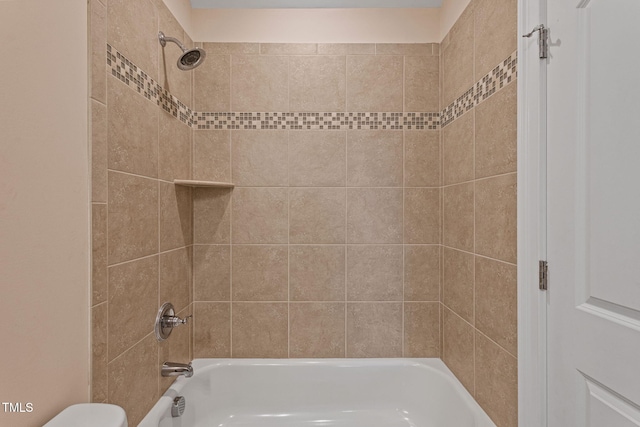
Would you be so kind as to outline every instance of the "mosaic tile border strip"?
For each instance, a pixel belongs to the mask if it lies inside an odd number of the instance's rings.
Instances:
[[[107,44],[107,66],[113,76],[141,94],[150,101],[154,102],[164,110],[189,126],[193,127],[193,112],[188,107],[151,78],[143,71],[110,45]]]
[[[195,113],[194,124],[194,129],[204,130],[208,129],[225,130],[243,129],[248,130],[264,129],[281,130],[436,130],[440,128],[440,113],[408,112],[403,113],[393,112],[371,112],[349,113],[338,112],[310,113],[291,112],[267,113],[213,113]]]
[[[441,112],[441,127],[443,128],[485,100],[511,82],[516,79],[517,75],[517,51],[516,51],[492,70]]]
[[[107,63],[112,75],[193,129],[202,130],[338,130],[437,130],[446,126],[517,78],[517,50],[492,70],[452,103],[440,112],[266,112],[194,112],[114,48],[107,44]]]

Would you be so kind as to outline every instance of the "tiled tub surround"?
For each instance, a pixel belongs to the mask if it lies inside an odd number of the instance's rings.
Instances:
[[[234,190],[197,189],[194,193],[194,357],[440,357],[440,238],[441,196],[438,82],[439,59],[437,45],[316,45],[226,44],[204,43],[208,62],[196,71],[193,179],[232,181],[236,186]]]
[[[158,377],[158,365],[165,359],[181,361],[196,357],[432,357],[441,356],[499,426],[515,425],[515,251],[510,248],[515,217],[515,163],[509,135],[493,135],[515,125],[514,45],[507,50],[498,42],[494,52],[478,40],[476,53],[490,56],[492,70],[465,45],[462,35],[482,30],[504,4],[474,1],[441,45],[361,45],[204,43],[209,57],[203,66],[188,74],[173,69],[177,52],[150,49],[159,29],[190,41],[160,0],[110,0],[108,9],[100,0],[92,0],[93,295],[93,400],[122,404],[135,425],[171,381]],[[194,313],[194,327],[177,330],[169,341],[158,345],[150,333],[156,309],[166,299],[183,306],[181,315]],[[173,178],[236,182],[237,189],[184,189],[171,185]],[[154,18],[132,25],[125,38],[116,25],[145,12]],[[108,40],[111,65],[105,69],[104,48]],[[134,327],[124,332],[121,318]],[[112,74],[112,66],[120,66],[120,76]]]
[[[517,87],[514,73],[515,53],[505,60],[516,48],[516,2],[512,0],[472,0],[441,45],[441,93],[443,105],[449,105],[442,113],[443,228],[442,233],[443,260],[442,299],[443,311],[442,358],[499,427],[517,426],[517,351],[516,218],[517,208],[516,195]],[[495,72],[495,90],[483,86],[488,80],[486,76]],[[495,63],[501,63],[505,69],[495,69]]]
[[[96,402],[109,402],[125,407],[130,425],[135,426],[173,380],[160,377],[160,365],[165,359],[187,363],[191,358],[191,326],[175,329],[169,341],[158,343],[153,334],[155,315],[162,301],[172,301],[181,317],[192,313],[192,210],[191,189],[174,186],[173,179],[191,177],[192,129],[176,118],[177,109],[191,104],[192,74],[174,70],[179,48],[171,43],[163,50],[157,41],[157,34],[160,29],[191,44],[184,32],[162,1],[133,0],[90,0],[91,95],[92,243],[92,364],[91,399]],[[148,80],[161,83],[150,87],[146,98],[111,74],[104,56],[107,48],[125,54],[131,68],[135,64],[148,74]]]

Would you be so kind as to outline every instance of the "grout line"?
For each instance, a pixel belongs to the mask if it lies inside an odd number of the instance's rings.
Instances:
[[[405,272],[405,258],[406,240],[405,233],[406,193],[406,188],[403,188],[402,201],[402,239],[403,243],[402,248],[402,293],[401,334],[401,354],[403,358],[405,355],[405,288],[404,284]],[[406,133],[407,132],[403,131],[402,154],[402,182],[404,186],[406,178]],[[404,77],[403,79],[403,106],[404,104]],[[406,63],[406,57],[404,57]]]
[[[328,303],[342,303],[346,302],[353,303],[402,303],[402,300],[352,300],[348,301],[342,300],[294,300],[290,303],[297,304],[305,304]],[[266,300],[262,301],[252,300],[234,300],[233,303],[283,303],[288,302],[285,300]],[[194,303],[230,303],[230,300],[194,300]],[[408,300],[407,303],[440,303],[436,300]]]
[[[502,263],[503,264],[511,266],[517,266],[517,264],[494,258],[465,250],[450,246],[446,245],[442,245],[446,249],[454,250],[460,252],[477,257],[478,257]]]
[[[484,177],[472,179],[465,181],[444,185],[442,189],[465,184],[474,184],[480,181],[485,181],[494,178],[517,174],[517,171],[510,171],[512,172],[507,172],[500,174]],[[474,164],[475,162],[475,141],[474,142]],[[475,164],[474,166],[474,175],[475,173]],[[474,138],[475,139],[475,135]]]
[[[165,254],[176,251],[185,249],[192,245],[186,245],[180,247],[168,249],[168,250],[156,252],[152,254],[146,255],[141,257],[123,261],[116,263],[107,265],[107,268],[115,267],[130,263],[131,263],[147,259]]]
[[[107,365],[110,365],[127,354],[128,353],[133,350],[133,348],[140,344],[141,343],[146,339],[150,337],[154,337],[155,340],[154,331],[152,331],[145,335],[139,340],[125,349],[117,356],[110,361],[108,359],[108,354],[107,357]]]
[[[345,169],[345,186],[344,184],[345,192],[345,243],[343,244],[344,250],[344,302],[344,357],[348,357],[347,351],[348,347],[348,268],[348,246],[346,242],[348,241],[348,214],[349,210],[348,197],[348,190],[346,186],[348,179],[348,141],[349,135],[346,131],[344,135]]]
[[[304,247],[319,246],[330,247],[353,246],[416,246],[421,247],[442,246],[438,243],[433,243],[429,244],[423,243],[409,243],[405,244],[401,243],[343,243],[345,242],[337,243],[293,243],[289,244],[285,243],[237,243],[231,243],[236,246],[283,246]],[[189,246],[228,246],[230,243],[197,243]],[[172,251],[181,248],[175,248],[160,253]],[[124,261],[121,263],[128,262],[129,261]]]
[[[287,357],[291,358],[291,325],[290,302],[290,257],[291,223],[291,189],[289,185],[290,181],[290,131],[287,131],[287,209]]]

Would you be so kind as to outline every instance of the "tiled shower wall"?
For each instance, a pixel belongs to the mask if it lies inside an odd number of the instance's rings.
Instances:
[[[443,116],[442,140],[443,154],[443,335],[442,358],[499,427],[517,426],[517,371],[516,198],[516,102],[517,92],[515,79],[502,81],[503,88],[485,98],[483,77],[506,58],[515,59],[517,15],[515,0],[471,0],[470,4],[441,44],[442,108],[451,104],[462,105],[452,122]]]
[[[174,66],[180,50],[171,43],[163,51],[157,42],[157,30],[192,43],[160,0],[91,0],[92,69],[93,275],[93,399],[122,405],[134,426],[171,382],[158,376],[160,363],[202,357],[442,357],[499,426],[516,425],[515,224],[515,3],[511,0],[474,0],[441,45],[204,43],[208,60],[194,72],[181,72]],[[194,329],[177,329],[167,342],[157,344],[151,330],[158,305],[170,299],[183,316],[194,313]],[[172,185],[173,178],[234,181],[236,189],[189,189]],[[111,45],[112,65],[105,71],[106,44]],[[129,73],[110,74],[119,65]]]
[[[234,182],[235,189],[197,189],[194,193],[194,357],[439,357],[441,193],[440,146],[437,120],[439,109],[439,53],[437,44],[394,45],[390,44],[327,45],[323,44],[204,44],[208,60],[194,72],[194,107],[199,117],[194,134],[194,179]],[[224,114],[208,115],[199,112],[236,112],[234,124]]]
[[[115,77],[106,68],[107,42],[124,55],[168,91],[187,104],[191,103],[192,73],[179,71],[174,64],[181,50],[171,43],[163,52],[156,38],[159,30],[190,43],[187,36],[161,0],[90,0],[91,90],[92,214],[92,401],[118,404],[126,410],[130,426],[136,425],[173,380],[159,377],[159,366],[165,360],[187,362],[191,359],[189,326],[176,329],[169,340],[158,344],[153,333],[156,312],[163,301],[171,301],[181,316],[191,314],[192,222],[191,190],[173,185],[173,178],[190,178],[192,129],[167,112],[158,102],[147,99]]]

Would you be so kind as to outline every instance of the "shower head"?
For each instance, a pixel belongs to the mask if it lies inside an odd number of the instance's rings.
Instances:
[[[187,49],[179,40],[172,37],[167,37],[161,30],[158,34],[158,38],[161,46],[165,47],[167,42],[172,42],[178,45],[182,51],[182,55],[178,58],[177,65],[179,69],[187,71],[195,68],[203,62],[206,56],[206,52],[202,49],[198,47]]]

